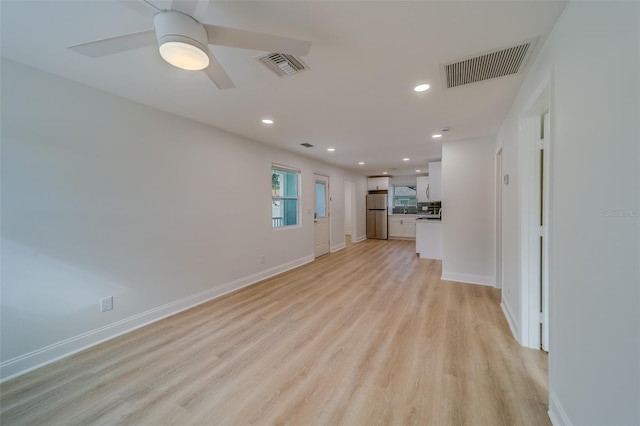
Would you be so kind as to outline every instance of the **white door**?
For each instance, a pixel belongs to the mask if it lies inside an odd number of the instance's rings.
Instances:
[[[329,253],[329,204],[329,177],[316,174],[315,177],[315,218],[314,223],[315,245],[315,256],[316,258]]]

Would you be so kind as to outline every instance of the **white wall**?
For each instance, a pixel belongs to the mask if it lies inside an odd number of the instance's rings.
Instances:
[[[331,232],[332,251],[344,247],[344,179],[352,180],[357,196],[355,237],[365,239],[365,177],[305,157],[259,144],[211,127],[125,100],[4,59],[2,65],[2,194],[1,375],[5,378],[187,307],[313,259],[314,171],[329,175],[332,201]],[[271,230],[270,167],[274,162],[302,170],[302,227],[285,230]],[[115,310],[100,314],[98,299],[113,295]]]
[[[529,197],[518,183],[518,172],[527,160],[518,141],[520,119],[539,90],[549,79],[551,90],[551,192],[549,250],[550,347],[549,360],[550,416],[555,424],[640,424],[640,213],[640,29],[640,2],[572,2],[567,5],[538,60],[528,75],[498,135],[497,144],[503,146],[504,172],[511,174],[511,182],[504,190],[503,228],[504,278],[503,302],[508,305],[516,321],[520,318],[522,284],[518,264],[521,247],[519,200]]]
[[[494,174],[495,164],[494,147],[495,141],[491,138],[448,142],[443,144],[442,167],[443,247],[443,266],[442,279],[488,285],[495,285],[494,204]]]
[[[345,210],[344,231],[345,235],[352,235],[352,219],[353,209],[352,205],[353,197],[353,188],[354,184],[350,181],[345,181]]]
[[[417,183],[417,179],[416,175],[401,175],[399,176],[393,176],[390,180],[390,184],[394,186],[415,186]]]

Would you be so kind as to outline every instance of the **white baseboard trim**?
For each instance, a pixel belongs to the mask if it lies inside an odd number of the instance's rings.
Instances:
[[[520,342],[520,336],[518,324],[513,316],[512,312],[509,306],[503,300],[500,305],[507,322],[514,338],[518,342]]]
[[[342,244],[338,244],[334,246],[333,245],[330,249],[330,252],[333,253],[343,249],[346,247],[346,243],[344,242],[340,243]]]
[[[562,405],[558,399],[554,392],[549,392],[549,407],[548,414],[550,419],[553,426],[572,426],[572,423]]]
[[[0,363],[0,383],[51,363],[106,341],[144,326],[242,288],[250,286],[268,278],[301,266],[314,260],[313,254],[299,259],[238,279],[216,287],[152,309],[99,328],[56,343]]]
[[[441,278],[443,280],[460,282],[465,283],[482,285],[491,286],[495,286],[495,277],[487,276],[476,275],[443,271]]]
[[[360,236],[352,237],[352,243],[356,243],[361,242],[367,239],[366,235],[362,235]]]

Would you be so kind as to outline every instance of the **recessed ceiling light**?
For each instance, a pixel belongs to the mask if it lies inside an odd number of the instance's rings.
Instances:
[[[418,92],[422,92],[428,90],[430,87],[430,85],[426,84],[420,84],[415,87],[414,86],[414,91]]]
[[[406,161],[405,162],[410,160],[410,158],[403,158],[402,161]]]
[[[387,175],[389,173],[385,171],[386,172],[381,173],[384,175]]]
[[[263,119],[261,120],[263,124],[272,124],[275,122],[271,119]]]
[[[365,163],[363,162],[358,162],[359,165],[365,165]]]
[[[441,138],[442,136],[442,134],[434,134],[433,133],[432,138]]]
[[[418,169],[414,172],[419,173],[422,171],[419,169]]]
[[[326,149],[328,150],[326,151],[333,152],[336,150],[336,149],[332,147],[330,147]]]

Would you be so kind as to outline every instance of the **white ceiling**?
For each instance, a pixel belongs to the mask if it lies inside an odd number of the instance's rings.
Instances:
[[[96,59],[88,58],[68,50],[66,46],[153,28],[152,19],[138,14],[116,1],[1,1],[1,52],[4,57],[164,110],[261,142],[303,154],[368,175],[378,174],[389,169],[393,175],[414,174],[416,169],[426,170],[427,161],[441,158],[441,144],[429,136],[446,125],[452,128],[442,142],[494,135],[522,82],[523,73],[451,89],[442,89],[440,64],[539,36],[535,56],[566,3],[558,1],[411,1],[340,2],[326,1],[212,1],[202,22],[312,41],[311,54],[302,58],[311,70],[281,80],[254,59],[263,52],[212,46],[214,53],[236,85],[236,89],[218,90],[203,72],[182,71],[163,62],[154,46]],[[431,90],[418,94],[411,89],[419,82],[430,83]],[[267,127],[259,121],[265,117],[274,118],[275,124]],[[299,146],[304,141],[316,146],[310,149]],[[170,1],[153,1],[169,8]],[[325,149],[330,146],[337,148],[333,154]]]

